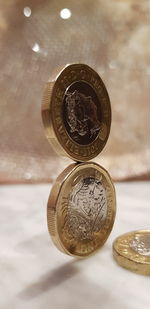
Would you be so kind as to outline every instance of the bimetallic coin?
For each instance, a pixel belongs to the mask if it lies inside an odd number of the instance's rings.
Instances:
[[[48,228],[53,241],[60,250],[70,255],[81,257],[85,257],[92,254],[100,248],[104,244],[110,233],[114,222],[116,207],[115,192],[113,184],[109,175],[102,167],[97,164],[90,162],[92,163],[87,163],[73,164],[63,171],[61,175],[57,179],[51,191],[50,196],[48,201],[47,214]]]
[[[101,152],[105,145],[109,136],[111,121],[111,110],[109,97],[104,84],[99,75],[91,68],[87,65],[83,64],[72,64],[67,66],[56,76],[53,82],[48,82],[44,94],[42,108],[42,117],[45,129],[46,135],[49,141],[58,153],[64,156],[68,156],[74,160],[79,161],[87,161],[95,157]]]
[[[115,259],[119,265],[125,268],[140,274],[149,275],[150,275],[150,230],[139,230],[141,231],[136,231],[128,233],[118,237],[114,242],[113,245],[113,254]]]

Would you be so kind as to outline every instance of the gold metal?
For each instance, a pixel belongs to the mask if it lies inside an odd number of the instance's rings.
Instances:
[[[150,276],[150,230],[141,230],[137,231],[134,231],[120,236],[114,241],[113,246],[113,255],[118,264],[123,267],[139,274],[147,275]]]
[[[53,186],[49,197],[47,209],[47,219],[49,232],[55,245],[56,245],[58,249],[67,254],[78,257],[86,257],[97,251],[106,241],[112,229],[115,217],[116,209],[116,205],[115,190],[110,177],[107,171],[96,163],[88,162],[89,163],[72,164],[65,169],[59,176]]]
[[[42,117],[45,129],[46,136],[59,155],[68,156],[74,160],[83,162],[92,159],[100,153],[104,147],[107,141],[109,135],[111,122],[111,110],[109,97],[105,86],[99,75],[91,68],[87,65],[83,64],[72,64],[64,67],[54,79],[54,80],[48,82],[44,93],[42,107]]]

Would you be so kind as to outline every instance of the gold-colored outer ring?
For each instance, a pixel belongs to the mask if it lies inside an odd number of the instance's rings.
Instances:
[[[58,73],[52,81],[48,81],[44,93],[42,103],[42,118],[45,130],[45,133],[48,140],[58,154],[63,156],[67,156],[76,161],[84,162],[90,160],[95,157],[101,152],[105,145],[107,141],[110,132],[111,120],[111,109],[109,97],[105,86],[102,80],[98,74],[91,68],[87,65],[83,64],[68,64]],[[101,105],[102,117],[102,122],[103,126],[98,135],[93,142],[87,145],[83,145],[79,144],[72,139],[69,135],[66,129],[63,119],[62,110],[62,106],[65,93],[67,89],[70,85],[77,81],[83,81],[89,83],[96,93],[99,99]]]
[[[142,255],[135,251],[129,246],[129,242],[138,234],[142,235],[143,234],[147,234],[147,232],[150,236],[150,230],[139,230],[131,232],[122,235],[116,238],[113,243],[113,256],[117,263],[122,267],[136,273],[144,275],[150,276],[150,256],[146,256]]]
[[[77,257],[83,258],[93,254],[94,253],[99,250],[106,241],[112,229],[114,223],[116,212],[116,200],[115,189],[109,174],[104,168],[93,162],[87,162],[85,163],[77,163],[69,165],[58,177],[55,182],[51,190],[47,206],[47,219],[48,229],[53,242],[58,249],[64,253],[72,256]],[[61,232],[59,228],[58,215],[58,200],[61,198],[63,186],[64,186],[66,181],[69,181],[70,178],[76,176],[78,171],[82,169],[84,176],[84,169],[88,167],[89,168],[93,168],[101,172],[107,183],[108,183],[109,191],[107,198],[109,200],[110,206],[108,210],[106,221],[104,224],[103,232],[105,230],[104,237],[102,233],[102,240],[100,246],[95,250],[91,252],[86,252],[79,254],[75,254],[71,252],[65,247],[63,242],[61,238]],[[68,194],[71,192],[67,192]],[[61,213],[60,216],[61,218]]]

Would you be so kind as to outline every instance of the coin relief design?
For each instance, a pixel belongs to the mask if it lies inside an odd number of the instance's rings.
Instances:
[[[107,204],[106,193],[104,188],[102,184],[99,180],[92,177],[86,178],[81,178],[78,182],[74,187],[69,195],[68,200],[68,208],[66,218],[64,225],[64,229],[68,235],[76,240],[92,240],[95,232],[99,232],[106,218],[107,212]]]
[[[136,235],[135,238],[134,238],[130,241],[129,245],[134,251],[139,253],[141,255],[150,256],[150,235]]]
[[[60,250],[70,255],[83,257],[91,254],[98,250],[103,245],[110,233],[114,222],[116,207],[115,193],[113,184],[109,175],[102,167],[95,163],[92,162],[88,163],[72,164],[62,173],[61,173],[53,187],[49,198],[47,211],[48,217],[48,228],[54,242]]]
[[[90,160],[95,157],[101,152],[105,145],[109,136],[111,123],[111,109],[109,97],[105,86],[99,75],[91,68],[87,65],[83,64],[72,64],[65,67],[58,73],[53,81],[47,83],[43,97],[42,110],[42,117],[46,135],[49,141],[59,155],[68,156],[73,160],[82,162]]]
[[[72,84],[66,91],[63,104],[64,106],[63,110],[64,114],[64,120],[67,131],[72,139],[78,143],[83,145],[90,144],[95,139],[98,134],[101,127],[101,114],[99,101],[97,96],[93,88],[89,84],[82,81],[80,81]]]

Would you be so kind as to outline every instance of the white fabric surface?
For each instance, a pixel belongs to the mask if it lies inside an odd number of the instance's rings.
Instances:
[[[115,237],[123,233],[133,230],[150,228],[150,183],[139,182],[135,183],[126,183],[116,184],[118,210],[115,224],[112,232],[108,240],[102,249],[94,256],[87,259],[78,261],[58,251],[52,243],[47,230],[46,219],[46,204],[50,189],[50,185],[22,185],[0,186],[0,246],[1,250],[0,261],[0,309],[20,309],[24,308],[29,309],[78,309],[82,308],[91,309],[105,309],[109,308],[114,309],[146,309],[150,308],[150,278],[145,276],[135,274],[118,266],[112,257],[112,242]]]

